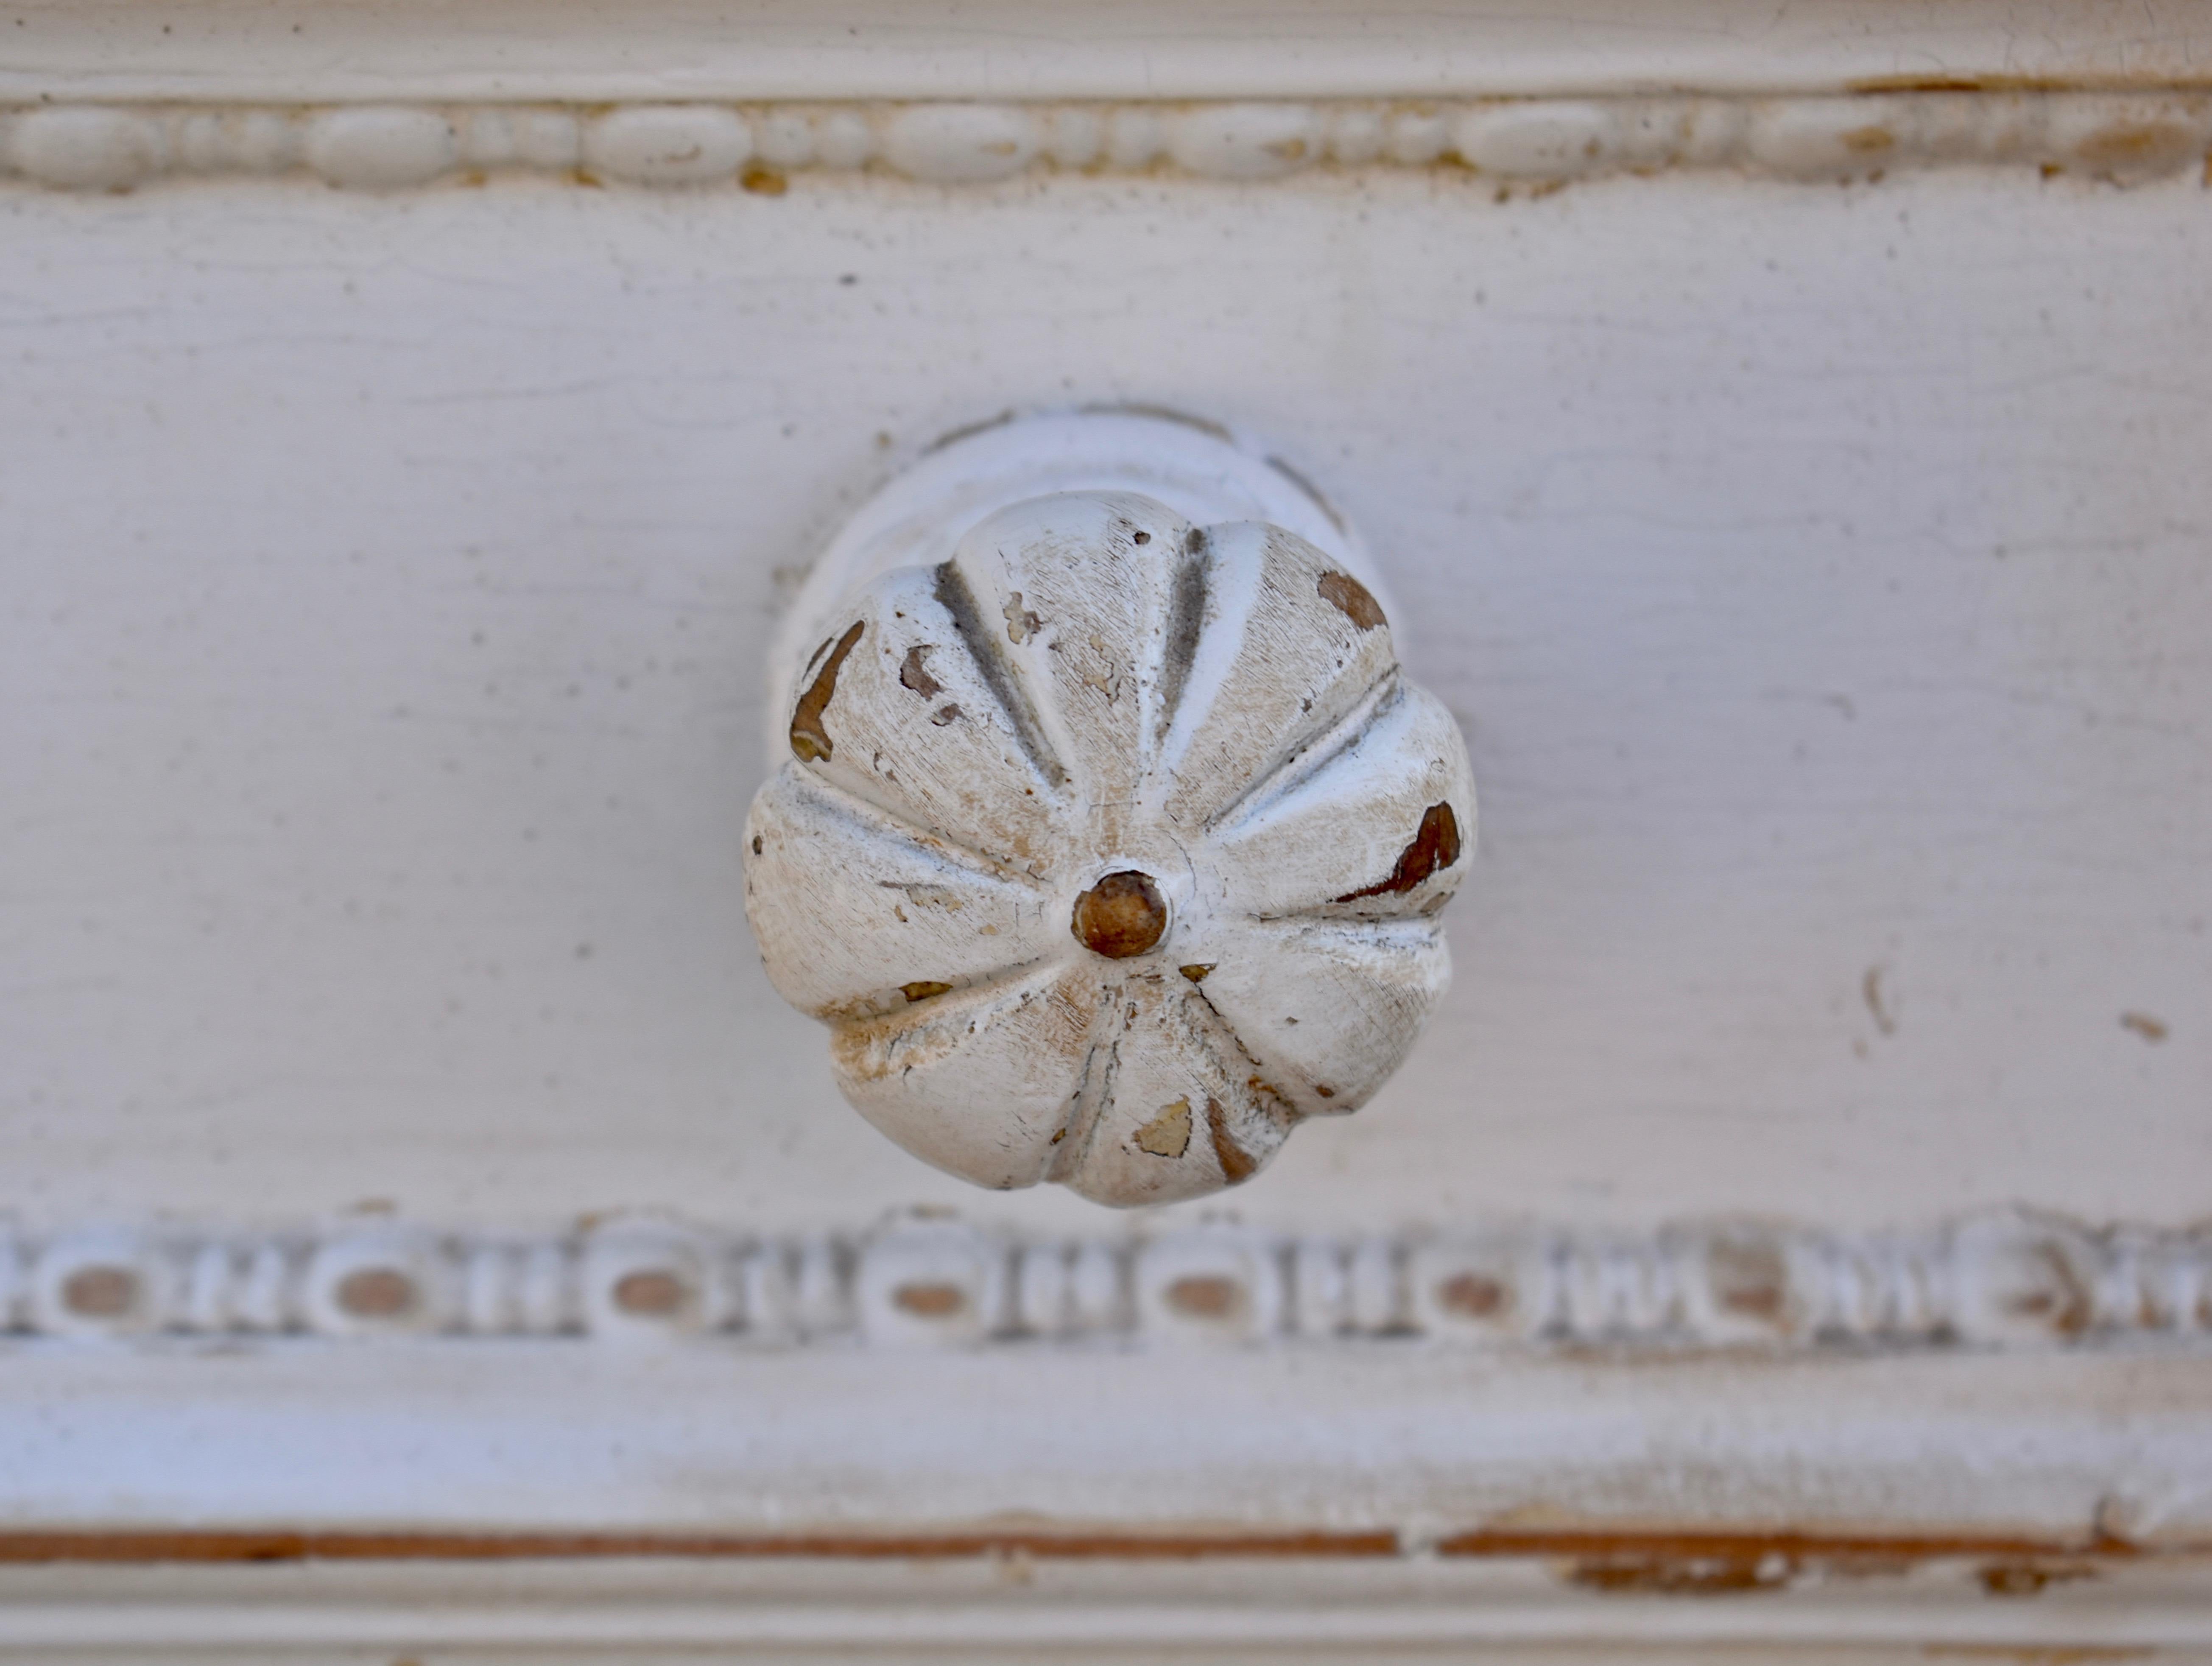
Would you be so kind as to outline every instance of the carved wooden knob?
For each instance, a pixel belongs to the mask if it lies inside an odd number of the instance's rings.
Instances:
[[[1401,677],[1382,605],[1344,559],[1288,529],[1253,521],[1194,526],[1161,501],[1130,491],[1084,491],[1016,502],[973,525],[947,558],[886,570],[842,598],[781,702],[783,762],[754,800],[744,837],[748,911],[773,983],[788,1001],[830,1025],[836,1079],[861,1115],[916,1156],[984,1186],[1007,1189],[1055,1180],[1101,1203],[1136,1206],[1198,1196],[1249,1178],[1304,1117],[1358,1109],[1402,1061],[1450,970],[1437,914],[1468,869],[1475,823],[1466,748],[1446,708]]]

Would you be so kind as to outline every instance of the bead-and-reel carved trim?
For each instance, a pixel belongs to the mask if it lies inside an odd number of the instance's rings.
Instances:
[[[557,1237],[443,1232],[382,1222],[298,1232],[98,1229],[0,1238],[0,1326],[19,1336],[95,1338],[157,1335],[719,1340],[763,1347],[867,1344],[1018,1347],[1108,1342],[1688,1350],[1759,1346],[1795,1351],[2079,1347],[2127,1341],[2212,1342],[2212,1238],[2127,1228],[2094,1231],[2055,1219],[2004,1213],[1919,1233],[1850,1234],[1747,1224],[1686,1225],[1632,1237],[1538,1229],[1292,1237],[1218,1225],[1121,1238],[1042,1242],[936,1219],[899,1220],[865,1232],[756,1237],[629,1219]]]
[[[984,184],[1029,173],[1153,173],[1256,182],[1318,168],[1446,167],[1469,171],[1506,194],[1603,175],[1726,167],[1787,180],[1877,179],[1892,172],[1943,166],[1998,164],[2126,182],[2203,168],[2212,144],[2212,94],[2180,88],[2132,93],[1946,89],[1761,98],[1737,95],[1186,103],[884,103],[335,106],[64,104],[0,107],[0,174],[64,190],[112,191],[190,177],[285,177],[362,190],[394,190],[520,173],[599,184],[735,187],[781,195],[796,173],[868,171],[939,185]]]

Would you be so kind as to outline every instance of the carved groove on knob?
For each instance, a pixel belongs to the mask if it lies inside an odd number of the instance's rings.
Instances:
[[[1463,744],[1448,711],[1401,677],[1381,605],[1338,561],[1287,531],[1252,522],[1194,529],[1160,503],[1133,494],[1075,493],[1015,503],[973,528],[948,562],[888,572],[854,594],[787,696],[789,751],[754,802],[746,836],[747,908],[772,980],[788,1000],[832,1025],[832,1069],[847,1098],[884,1132],[929,1162],[991,1188],[1058,1181],[1098,1201],[1130,1206],[1200,1195],[1255,1174],[1301,1119],[1359,1107],[1398,1065],[1449,976],[1438,914],[1470,860],[1475,801]]]

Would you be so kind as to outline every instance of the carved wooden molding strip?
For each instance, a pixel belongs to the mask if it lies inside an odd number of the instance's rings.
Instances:
[[[52,104],[0,109],[0,174],[61,190],[113,191],[192,177],[284,178],[377,192],[531,173],[595,184],[741,188],[778,195],[795,173],[872,172],[938,185],[982,184],[1033,172],[1176,174],[1243,182],[1278,179],[1315,169],[1456,167],[1510,192],[1611,174],[1718,168],[1802,181],[1875,180],[1893,171],[1962,165],[2008,166],[2126,183],[2203,168],[2212,143],[2212,94],[2180,89],[2135,94],[2071,91],[1917,91],[1831,96],[1029,104],[954,102],[842,104],[633,103],[614,106],[406,105],[325,106]]]
[[[300,1231],[93,1228],[0,1239],[0,1322],[20,1334],[74,1338],[137,1335],[642,1338],[689,1335],[772,1347],[842,1343],[1023,1347],[1092,1341],[1370,1346],[1411,1341],[1460,1347],[1679,1351],[1761,1346],[1802,1350],[2043,1347],[2212,1341],[2212,1238],[2122,1226],[2097,1232],[2058,1219],[2006,1212],[1920,1232],[1850,1234],[1723,1221],[1614,1236],[1538,1228],[1295,1238],[1221,1225],[1114,1238],[1041,1242],[939,1219],[900,1219],[860,1232],[757,1237],[622,1218],[561,1237],[441,1231],[379,1219]]]

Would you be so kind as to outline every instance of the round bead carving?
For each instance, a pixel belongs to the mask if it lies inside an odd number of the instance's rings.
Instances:
[[[1450,970],[1438,914],[1468,869],[1474,827],[1474,787],[1463,743],[1447,709],[1401,675],[1382,609],[1357,576],[1295,533],[1251,521],[1194,529],[1159,502],[1132,493],[1078,492],[1021,502],[975,526],[946,562],[889,571],[853,595],[791,691],[785,759],[754,800],[745,836],[747,909],[775,988],[831,1028],[834,1074],[852,1104],[908,1152],[986,1187],[1056,1181],[1099,1202],[1131,1206],[1194,1197],[1249,1178],[1304,1117],[1358,1109],[1402,1061]]]
[[[1075,938],[1103,958],[1118,959],[1145,953],[1155,947],[1167,929],[1167,909],[1156,884],[1145,873],[1132,870],[1107,874],[1077,897],[1070,926]]]

